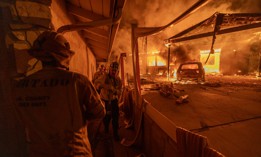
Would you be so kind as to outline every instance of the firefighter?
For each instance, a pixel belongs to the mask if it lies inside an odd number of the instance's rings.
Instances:
[[[96,87],[101,89],[101,91],[100,95],[102,100],[104,101],[106,110],[106,115],[103,120],[105,132],[108,133],[109,131],[109,126],[111,119],[112,121],[112,125],[114,138],[116,141],[120,140],[119,133],[118,135],[119,121],[119,110],[118,101],[122,91],[122,83],[118,75],[119,65],[117,62],[112,62],[109,68],[109,72],[104,75],[95,81],[95,85]]]
[[[105,66],[102,64],[101,66],[100,64],[99,70],[94,74],[92,82],[94,83],[96,79],[97,79],[101,76],[105,74],[105,70],[106,70]]]
[[[32,47],[29,51],[29,54],[42,62],[43,68],[39,71],[15,82],[14,87],[15,104],[16,113],[21,121],[21,125],[24,131],[24,138],[26,139],[27,155],[35,157],[52,156],[64,156],[73,157],[78,156],[93,157],[87,131],[87,121],[94,119],[100,119],[102,120],[105,115],[105,109],[99,95],[96,91],[93,85],[88,78],[83,75],[69,71],[69,64],[74,52],[70,50],[70,45],[62,35],[58,33],[50,31],[45,31],[35,40]]]

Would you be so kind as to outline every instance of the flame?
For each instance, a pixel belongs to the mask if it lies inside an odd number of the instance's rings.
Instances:
[[[155,55],[150,55],[152,56],[148,56],[147,59],[147,65],[150,66],[166,66],[166,62],[161,56]]]
[[[147,65],[150,66],[155,66],[156,64],[156,60],[155,62],[156,58],[155,60],[156,56],[148,56],[147,59]]]
[[[166,62],[163,58],[158,56],[157,59],[157,65],[160,66],[166,66]]]
[[[174,69],[173,76],[176,80],[177,77],[177,69]]]
[[[206,73],[220,73],[220,55],[221,49],[214,49],[214,54],[210,54],[210,56],[207,63],[203,65],[204,68]],[[210,52],[210,50],[201,50],[200,53],[200,61],[203,63],[205,63]]]

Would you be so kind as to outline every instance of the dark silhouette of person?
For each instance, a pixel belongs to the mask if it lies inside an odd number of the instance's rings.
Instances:
[[[87,131],[87,124],[88,120],[97,119],[103,119],[105,115],[105,109],[99,95],[92,84],[87,77],[81,74],[69,71],[69,64],[74,52],[70,50],[70,45],[67,41],[61,34],[51,31],[45,31],[35,40],[32,47],[29,51],[29,54],[42,62],[43,68],[40,70],[24,78],[19,80],[14,83],[14,93],[15,99],[14,103],[17,115],[20,120],[26,143],[27,151],[27,156],[38,157],[57,157],[62,156],[73,157],[78,156],[93,157]]]

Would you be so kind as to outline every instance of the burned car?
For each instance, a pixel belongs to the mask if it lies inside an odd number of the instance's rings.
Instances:
[[[187,62],[180,64],[180,65],[177,71],[177,80],[182,81],[180,80],[188,79],[186,80],[192,79],[196,79],[198,81],[205,81],[205,71],[201,62],[191,61],[192,62]]]

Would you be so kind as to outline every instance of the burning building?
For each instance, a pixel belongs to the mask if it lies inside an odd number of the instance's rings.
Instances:
[[[246,74],[255,72],[259,71],[260,63],[259,59],[260,53],[260,46],[257,46],[260,41],[261,13],[243,13],[231,14],[215,13],[214,15],[199,23],[187,29],[168,39],[172,43],[187,42],[191,40],[197,39],[199,40],[188,43],[192,45],[197,48],[198,53],[195,59],[202,62],[207,73],[237,74]]]
[[[229,75],[240,74],[255,74],[259,72],[260,62],[260,51],[261,13],[215,13],[210,17],[187,29],[165,40],[172,45],[168,47],[166,47],[163,42],[159,41],[160,37],[156,39],[152,39],[148,37],[142,38],[142,43],[139,47],[140,51],[139,55],[140,73],[143,74],[151,74],[163,76],[167,75],[169,69],[170,76],[173,76],[179,64],[188,61],[200,61],[203,63],[206,73],[212,73]],[[154,44],[156,43],[162,43],[160,44]]]

